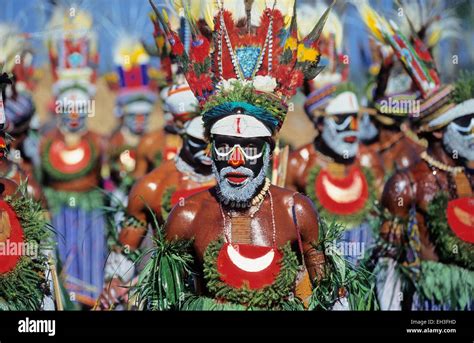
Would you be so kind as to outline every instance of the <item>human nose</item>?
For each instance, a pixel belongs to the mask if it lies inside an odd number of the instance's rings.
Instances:
[[[242,152],[240,147],[236,147],[232,153],[229,159],[228,164],[235,168],[245,164],[245,160]]]

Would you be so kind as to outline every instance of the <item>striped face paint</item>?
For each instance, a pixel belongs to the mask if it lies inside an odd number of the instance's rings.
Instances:
[[[252,199],[259,188],[265,181],[266,172],[270,163],[270,146],[266,139],[261,137],[246,138],[220,135],[214,135],[212,138],[212,145],[211,149],[214,173],[218,182],[220,200],[227,204],[232,204],[239,206],[248,202]]]
[[[347,115],[341,115],[325,116],[323,123],[323,127],[322,138],[328,147],[340,156],[347,158],[352,158],[357,154],[359,141],[358,121],[356,114],[351,114]]]
[[[446,149],[449,153],[458,155],[462,158],[468,161],[474,161],[474,114],[470,114],[459,118],[449,124],[445,129],[443,137],[443,143]]]

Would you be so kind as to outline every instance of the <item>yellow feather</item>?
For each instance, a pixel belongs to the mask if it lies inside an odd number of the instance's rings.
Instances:
[[[183,8],[184,8],[183,1],[181,0],[173,0],[173,7],[178,14],[179,12],[179,10]]]
[[[433,30],[428,38],[428,46],[431,47],[437,45],[440,40],[442,36],[442,34],[441,30],[437,29],[439,30]]]
[[[207,24],[211,29],[212,30],[214,30],[214,17],[217,11],[217,7],[215,1],[211,0],[206,1],[204,0],[203,2],[202,11],[202,15]]]
[[[380,17],[366,2],[360,8],[360,13],[366,25],[376,39],[383,43],[385,43],[381,30],[391,33],[393,32],[385,19]]]

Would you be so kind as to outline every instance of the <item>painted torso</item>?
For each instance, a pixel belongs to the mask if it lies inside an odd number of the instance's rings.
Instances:
[[[378,197],[382,184],[383,176],[380,166],[372,154],[368,153],[369,159],[363,158],[359,155],[354,159],[353,163],[347,164],[334,163],[316,150],[313,142],[295,151],[290,154],[288,170],[287,186],[291,187],[306,194],[315,202],[321,215],[325,216],[325,212],[330,218],[334,217],[339,221],[348,223],[353,221],[346,219],[358,214],[363,210],[369,210],[369,203]]]
[[[440,257],[429,226],[440,221],[446,222],[447,218],[445,217],[447,208],[442,209],[439,218],[429,218],[430,213],[430,206],[441,193],[447,194],[448,205],[454,211],[449,214],[457,217],[465,224],[472,227],[473,219],[472,210],[474,181],[474,177],[464,173],[460,173],[455,177],[447,172],[430,168],[427,162],[421,161],[410,168],[405,172],[395,174],[388,184],[383,195],[384,206],[392,213],[402,217],[407,217],[411,206],[414,205],[416,210],[416,218],[420,239],[420,259],[438,261]],[[458,231],[460,227],[452,220],[448,220],[448,224],[458,226],[451,228],[452,232]],[[397,206],[397,199],[401,199],[403,206]],[[382,236],[386,233],[387,227],[382,227]],[[467,199],[457,203],[461,198]]]
[[[42,159],[42,172],[44,176],[45,185],[54,189],[62,191],[79,192],[87,191],[100,185],[101,151],[101,144],[99,136],[89,131],[82,136],[79,141],[69,146],[66,143],[65,137],[56,129],[43,138],[40,147],[40,151]]]

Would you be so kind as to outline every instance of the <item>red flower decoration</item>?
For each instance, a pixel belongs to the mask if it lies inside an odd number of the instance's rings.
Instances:
[[[0,219],[3,231],[3,234],[0,241],[6,248],[10,244],[17,247],[24,242],[24,233],[17,215],[12,208],[7,202],[0,200]],[[0,275],[10,272],[16,267],[20,259],[21,255],[20,251],[18,249],[17,253],[7,253],[0,257]],[[9,234],[5,236],[5,230],[9,230]]]
[[[213,90],[211,77],[206,73],[201,74],[198,78],[194,71],[190,71],[187,75],[187,80],[190,86],[194,93],[200,95],[198,96],[203,96],[204,91],[209,91]]]
[[[203,63],[205,60],[210,54],[209,49],[210,45],[208,40],[204,37],[203,36],[199,36],[195,41],[193,41],[191,46],[190,53],[190,57],[192,61],[199,63]]]
[[[183,54],[184,50],[184,46],[176,32],[172,32],[171,35],[171,37],[169,39],[170,43],[172,46],[172,53],[177,56],[181,56]]]

